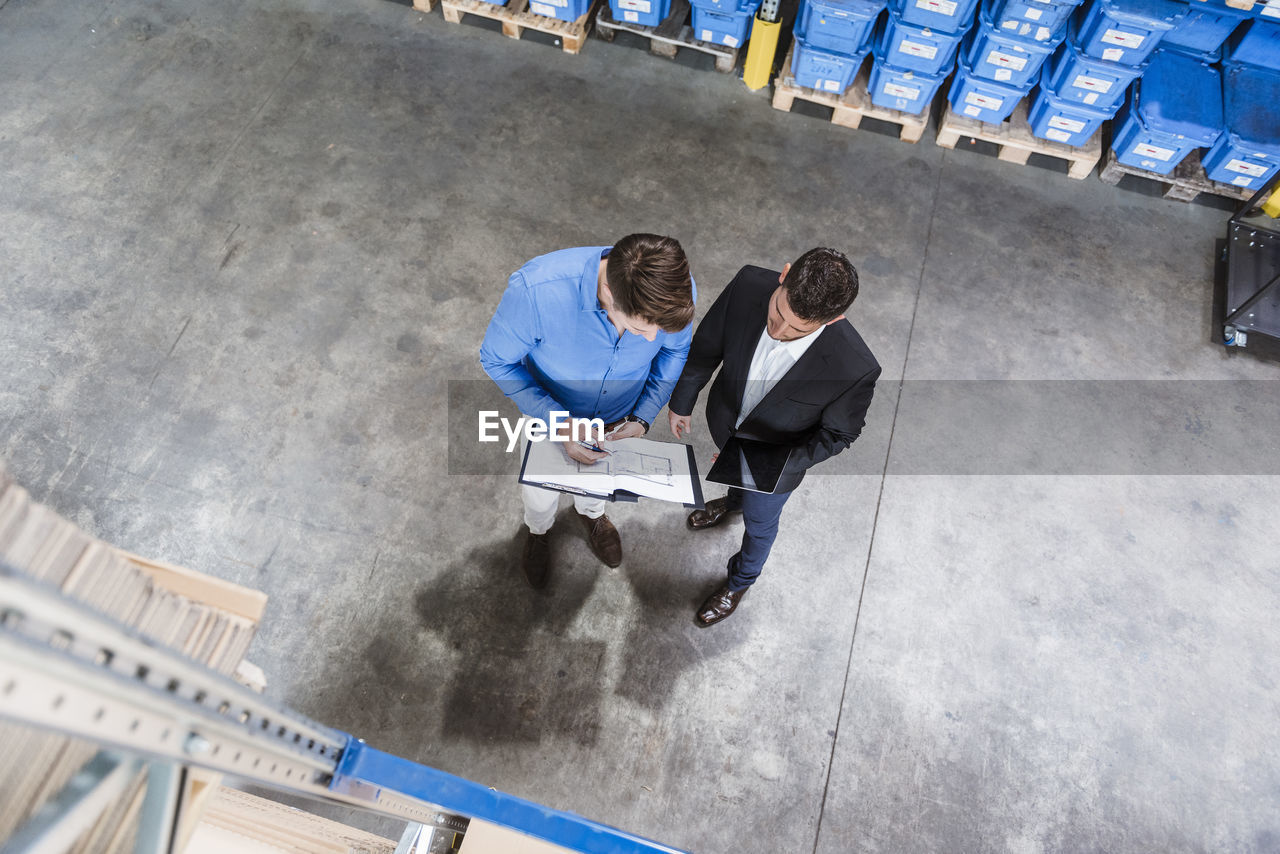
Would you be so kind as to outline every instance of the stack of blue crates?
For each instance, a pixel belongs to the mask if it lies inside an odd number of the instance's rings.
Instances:
[[[956,112],[968,117],[991,123],[1003,122],[1037,81],[1045,61],[1064,38],[1068,21],[1075,6],[1069,3],[1040,3],[1035,0],[983,0],[977,25],[965,41],[957,73],[949,93],[949,101]]]
[[[887,0],[803,0],[793,33],[794,43],[791,70],[798,85],[829,93],[841,94],[849,87],[868,53],[870,35],[877,17],[884,8]]]
[[[1203,157],[1203,165],[1209,179],[1252,190],[1260,189],[1280,168],[1280,25],[1258,19],[1238,28],[1227,42],[1227,57],[1223,60],[1223,89],[1224,123],[1222,135]]]
[[[752,19],[762,0],[690,0],[692,8],[692,26],[694,37],[699,40],[735,48],[741,47],[747,40]]]
[[[1078,11],[1073,18],[1069,37],[1042,72],[1039,90],[1028,112],[1032,133],[1039,137],[1074,146],[1084,145],[1104,122],[1114,116],[1121,105],[1126,87],[1146,70],[1149,59],[1165,34],[1173,30],[1188,13],[1188,4],[1179,0],[1094,0],[1091,5]]]
[[[1221,73],[1202,56],[1169,49],[1158,49],[1153,55],[1145,74],[1135,83],[1129,99],[1116,116],[1112,147],[1120,163],[1166,175],[1193,150],[1213,145],[1221,137],[1224,117]]]
[[[978,0],[893,0],[877,33],[874,51],[875,57],[869,79],[868,89],[872,102],[878,106],[919,115],[931,104],[937,91],[954,68],[959,44],[973,23],[973,11]]]

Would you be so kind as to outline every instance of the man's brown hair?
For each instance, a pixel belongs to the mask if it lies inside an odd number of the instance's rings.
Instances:
[[[693,291],[688,260],[679,242],[673,238],[651,234],[638,233],[627,235],[615,244],[606,259],[606,279],[615,307],[623,313],[656,324],[665,332],[672,333],[682,331],[692,322],[694,315]]]

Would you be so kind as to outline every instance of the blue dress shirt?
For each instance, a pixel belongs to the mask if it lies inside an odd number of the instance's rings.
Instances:
[[[686,362],[691,341],[693,324],[674,334],[659,330],[653,343],[627,331],[620,336],[597,300],[599,262],[612,247],[586,247],[557,251],[531,260],[514,273],[488,327],[480,351],[481,366],[523,414],[547,420],[552,410],[567,411],[574,417],[601,418],[608,424],[631,413],[651,424],[667,402]]]

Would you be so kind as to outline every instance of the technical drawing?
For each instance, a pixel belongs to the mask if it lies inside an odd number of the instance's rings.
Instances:
[[[616,476],[627,475],[662,485],[673,486],[675,482],[671,459],[661,456],[632,451],[616,451],[606,458],[592,465],[578,464],[578,472],[584,474],[599,473],[603,466],[607,475]]]

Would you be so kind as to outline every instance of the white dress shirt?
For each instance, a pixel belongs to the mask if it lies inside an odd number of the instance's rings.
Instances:
[[[805,336],[787,341],[779,341],[769,336],[767,324],[756,346],[749,369],[740,412],[735,425],[735,430],[810,347],[826,326],[822,326]]]

